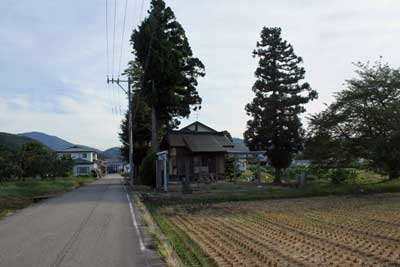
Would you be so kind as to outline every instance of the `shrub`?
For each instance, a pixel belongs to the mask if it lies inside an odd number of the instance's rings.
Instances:
[[[316,180],[329,180],[330,178],[330,170],[329,168],[318,165],[312,165],[309,167],[308,168],[310,176]]]
[[[157,156],[155,153],[151,152],[147,154],[147,155],[143,160],[142,164],[140,168],[140,175],[139,173],[140,182],[142,185],[146,185],[154,187],[156,186],[156,164]]]
[[[357,173],[352,169],[336,168],[338,169],[332,169],[329,174],[330,179],[333,184],[340,184],[350,179],[355,179],[357,175]]]
[[[22,170],[20,165],[18,161],[19,159],[16,154],[16,153],[5,148],[0,146],[0,182],[4,180],[12,179],[21,176]]]
[[[235,165],[235,159],[232,157],[226,157],[225,160],[225,174],[228,181],[233,181],[234,179],[234,175],[235,169],[234,171]]]

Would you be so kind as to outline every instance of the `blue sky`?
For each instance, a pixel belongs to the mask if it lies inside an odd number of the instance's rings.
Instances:
[[[303,57],[306,70],[306,80],[320,93],[320,98],[307,106],[308,114],[322,110],[324,103],[332,102],[332,94],[342,89],[344,81],[354,75],[354,68],[351,63],[357,61],[377,60],[381,56],[393,66],[400,66],[400,54],[398,50],[400,39],[399,0],[354,0],[350,1],[340,0],[321,1],[315,0],[286,0],[278,1],[256,0],[247,1],[243,0],[166,0],[187,32],[194,54],[202,60],[206,67],[207,76],[201,80],[198,89],[203,99],[203,109],[182,124],[186,124],[196,118],[218,130],[229,130],[234,136],[241,137],[246,125],[247,117],[243,107],[254,97],[251,91],[257,62],[251,55],[263,26],[280,26],[283,30],[283,37],[292,43],[297,54]],[[65,1],[43,0],[3,0],[0,4],[2,14],[0,21],[0,131],[15,133],[31,131],[42,131],[74,142],[97,147],[102,149],[119,145],[118,136],[120,115],[112,112],[112,106],[125,111],[126,101],[121,92],[105,83],[106,67],[105,0]],[[122,62],[122,69],[130,58],[128,39],[132,29],[138,23],[142,0],[128,0],[128,12]],[[126,0],[117,0],[117,24],[114,73],[117,73],[121,41],[123,9]],[[111,14],[114,0],[108,0]],[[112,55],[112,36],[108,36]],[[145,10],[150,0],[144,0]]]

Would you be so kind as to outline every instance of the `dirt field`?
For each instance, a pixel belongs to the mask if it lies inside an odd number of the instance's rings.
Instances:
[[[301,199],[227,203],[214,204],[205,206],[186,206],[163,208],[162,213],[179,229],[187,233],[200,246],[207,256],[213,259],[220,266],[400,266],[400,194],[383,194],[366,197],[328,197]]]

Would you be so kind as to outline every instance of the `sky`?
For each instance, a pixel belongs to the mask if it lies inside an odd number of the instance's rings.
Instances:
[[[118,137],[119,127],[127,102],[121,90],[105,82],[107,74],[117,76],[131,58],[129,39],[132,30],[147,13],[150,0],[127,0],[127,11],[124,39],[122,35],[125,0],[117,0],[115,42],[113,32],[114,0],[108,0],[108,51],[106,33],[106,0],[65,1],[43,0],[2,0],[0,22],[0,132],[16,133],[38,131],[57,136],[72,142],[102,149],[120,145]],[[281,27],[283,38],[292,44],[297,55],[303,58],[306,71],[306,80],[319,94],[319,99],[307,104],[307,112],[304,117],[322,110],[325,104],[333,101],[333,94],[345,88],[344,81],[355,76],[353,62],[377,61],[380,57],[394,67],[400,67],[400,22],[399,18],[400,0],[279,0],[166,0],[185,30],[194,54],[206,65],[206,77],[199,79],[198,92],[203,99],[202,110],[181,121],[183,126],[198,119],[216,130],[228,130],[234,137],[242,137],[248,118],[243,107],[254,98],[252,88],[257,61],[252,55],[262,27]]]

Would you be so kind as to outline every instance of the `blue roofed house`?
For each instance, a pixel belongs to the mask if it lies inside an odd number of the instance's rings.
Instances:
[[[57,151],[58,157],[70,157],[74,162],[73,171],[73,175],[76,176],[85,175],[98,172],[98,167],[97,160],[98,160],[96,151],[88,148],[77,146],[73,146],[63,150]]]

